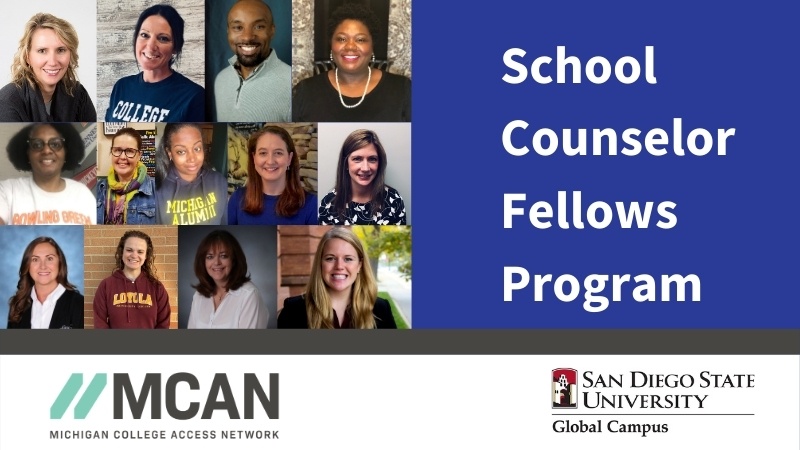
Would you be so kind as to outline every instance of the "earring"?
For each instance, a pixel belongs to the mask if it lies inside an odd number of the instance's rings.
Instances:
[[[376,59],[375,56],[375,54],[373,53],[371,58],[371,62],[374,63]]]
[[[333,61],[333,55],[331,50],[330,56],[330,60]]]

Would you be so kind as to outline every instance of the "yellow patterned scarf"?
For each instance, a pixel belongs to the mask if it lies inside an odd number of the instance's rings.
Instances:
[[[108,189],[105,208],[106,212],[105,220],[105,224],[123,224],[127,223],[127,204],[133,197],[137,193],[139,188],[146,182],[147,176],[147,168],[140,160],[136,168],[134,177],[127,183],[118,181],[112,166],[108,176]]]

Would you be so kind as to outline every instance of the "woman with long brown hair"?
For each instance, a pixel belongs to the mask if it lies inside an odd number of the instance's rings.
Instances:
[[[137,230],[130,230],[125,232],[120,239],[115,253],[116,267],[111,276],[102,280],[96,291],[93,305],[94,315],[94,327],[98,329],[119,328],[140,328],[144,329],[169,328],[171,311],[168,295],[164,286],[158,279],[156,274],[154,250],[151,238],[144,232]]]
[[[304,190],[299,173],[299,158],[292,138],[283,127],[268,125],[252,134],[248,140],[248,177],[246,185],[234,192],[228,203],[228,224],[257,225],[308,225],[317,224],[317,196]]]
[[[388,301],[377,296],[377,284],[361,240],[348,227],[334,227],[324,234],[318,245],[305,293],[285,300],[283,308],[278,316],[278,328],[306,328],[317,329],[350,328],[368,329],[381,328],[396,328],[390,305]]]
[[[350,133],[343,144],[339,155],[335,188],[323,197],[319,210],[319,223],[331,225],[405,225],[407,220],[404,202],[398,191],[385,183],[385,175],[388,162],[386,152],[376,133],[372,130],[360,129]]]
[[[16,293],[9,301],[8,328],[48,328],[52,329],[71,328],[84,328],[83,304],[84,298],[68,280],[67,262],[64,253],[52,237],[37,237],[25,248],[19,271],[19,280]]]

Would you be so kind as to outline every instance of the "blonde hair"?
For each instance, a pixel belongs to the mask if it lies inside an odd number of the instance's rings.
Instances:
[[[28,55],[31,50],[33,33],[39,29],[52,29],[70,51],[70,61],[65,74],[61,80],[69,95],[73,96],[73,90],[78,84],[76,69],[78,65],[78,37],[76,31],[69,22],[46,13],[37,13],[26,23],[24,33],[19,42],[19,48],[15,54],[11,67],[11,78],[13,83],[19,86],[26,82],[33,88],[38,88],[38,82],[28,61]]]
[[[333,319],[333,309],[328,291],[321,272],[322,255],[326,244],[333,239],[340,239],[353,246],[362,265],[351,288],[351,300],[348,309],[353,328],[368,329],[377,328],[373,311],[377,298],[377,284],[361,240],[347,227],[334,227],[324,234],[318,245],[305,295],[306,312],[308,320],[308,325],[310,329],[334,328]]]

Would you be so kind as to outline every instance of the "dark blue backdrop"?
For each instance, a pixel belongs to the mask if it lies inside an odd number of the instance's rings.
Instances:
[[[418,1],[413,4],[414,116],[413,120],[414,254],[414,328],[779,328],[800,326],[798,283],[798,143],[798,6],[769,1],[754,5],[679,1],[661,2],[549,2],[499,1],[471,6]],[[671,130],[674,117],[683,118],[685,137],[692,128],[736,128],[736,135],[728,140],[728,156],[609,157],[511,156],[502,148],[501,133],[510,121],[520,119],[531,123],[528,132],[517,132],[517,144],[530,146],[530,138],[538,128],[597,128],[637,128],[645,132],[655,127]],[[534,303],[531,287],[516,293],[513,302],[503,302],[503,266],[523,266],[532,274],[573,274],[580,280],[590,274],[698,274],[702,283],[702,302],[636,303],[628,293],[601,313],[584,312],[582,296],[571,303],[559,302],[549,288],[542,303]],[[615,221],[606,230],[536,229],[523,217],[514,218],[514,229],[503,229],[503,193],[527,193],[527,206],[540,199],[555,205],[558,190],[583,191],[584,209],[592,202],[674,201],[677,227],[622,230]],[[643,62],[645,45],[655,46],[655,72],[659,83],[623,85],[613,79],[602,86],[589,83],[539,85],[530,80],[516,86],[501,80],[505,73],[516,74],[503,64],[503,53],[514,46],[527,50],[527,66],[539,55],[555,56],[559,44],[584,62],[598,54],[613,62],[630,54]]]

